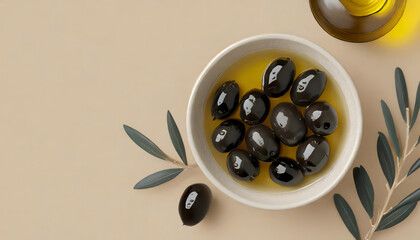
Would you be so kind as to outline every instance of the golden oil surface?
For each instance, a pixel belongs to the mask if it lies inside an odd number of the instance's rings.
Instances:
[[[385,4],[387,0],[340,0],[340,1],[352,15],[357,16],[367,16],[374,13],[379,11]]]
[[[328,162],[322,170],[316,174],[305,176],[303,181],[296,186],[288,187],[279,185],[273,182],[270,177],[268,171],[270,163],[265,163],[260,161],[260,174],[253,182],[246,182],[237,180],[232,177],[237,182],[247,187],[266,192],[273,192],[290,191],[310,185],[322,177],[331,167],[339,152],[342,148],[344,144],[342,140],[346,137],[347,127],[347,110],[344,101],[344,97],[331,75],[320,65],[308,57],[294,52],[279,50],[275,50],[267,50],[250,54],[239,60],[225,70],[220,76],[213,87],[206,101],[204,123],[207,142],[214,158],[225,172],[230,176],[226,164],[226,158],[229,153],[220,153],[213,147],[211,137],[213,130],[224,120],[212,120],[211,111],[211,105],[213,97],[217,89],[226,81],[235,80],[238,84],[240,89],[239,93],[241,98],[245,93],[254,88],[261,89],[262,81],[262,77],[267,66],[274,60],[280,57],[288,57],[295,63],[296,69],[296,77],[305,70],[316,68],[325,72],[327,76],[327,82],[326,87],[322,95],[317,101],[325,101],[331,104],[337,112],[339,124],[337,128],[333,134],[325,137],[330,146],[330,154]],[[281,144],[280,156],[296,159],[296,153],[297,147],[291,147]],[[277,98],[270,98],[271,110],[280,102],[291,102],[289,91],[284,96]],[[236,119],[240,120],[238,107],[229,119]],[[271,111],[263,124],[271,128],[270,121]],[[238,148],[247,150],[245,139]],[[305,107],[298,107],[303,116]],[[314,134],[308,129],[307,137]],[[246,130],[251,126],[245,124]]]

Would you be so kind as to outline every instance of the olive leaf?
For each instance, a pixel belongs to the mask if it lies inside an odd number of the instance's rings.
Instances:
[[[395,168],[394,161],[391,149],[389,144],[385,136],[382,132],[379,132],[379,134],[377,142],[377,153],[381,167],[389,185],[391,188],[394,182],[395,174]]]
[[[395,206],[394,209],[397,209],[402,207],[408,204],[414,203],[420,201],[420,188],[419,188],[410,194]]]
[[[353,176],[357,192],[360,200],[364,208],[368,214],[371,219],[373,216],[374,194],[374,190],[370,179],[367,172],[366,171],[363,166],[359,166],[361,167],[355,167],[353,170]]]
[[[412,129],[415,123],[419,112],[420,106],[420,81],[417,88],[415,104],[413,112],[413,114],[411,122],[410,130]]]
[[[360,240],[360,234],[357,223],[356,219],[352,210],[344,198],[339,194],[334,194],[334,202],[338,212],[347,228],[352,235],[353,235],[356,240]]]
[[[420,143],[420,135],[416,144],[416,148]]]
[[[381,104],[384,117],[385,121],[388,131],[390,139],[394,147],[394,149],[396,153],[399,158],[401,157],[401,152],[399,143],[392,115],[385,101],[381,100]]]
[[[418,202],[414,202],[403,206],[403,207],[397,209],[395,208],[383,216],[378,226],[375,231],[379,231],[392,227],[406,219],[412,212],[415,208]]]
[[[173,117],[169,110],[167,112],[167,121],[168,129],[170,136],[172,142],[175,149],[185,165],[188,165],[186,155],[186,153],[182,138],[178,128]]]
[[[409,176],[413,173],[420,168],[420,158],[412,165],[407,174],[407,176]]]
[[[129,137],[140,147],[147,152],[152,155],[156,157],[161,159],[166,160],[166,156],[160,149],[160,148],[149,139],[141,133],[127,125],[123,125],[124,129]],[[172,143],[173,143],[174,147],[181,158],[185,165],[188,165],[186,157],[185,148],[178,128],[169,110],[167,113],[167,120],[168,128]]]
[[[144,189],[154,187],[160,185],[173,179],[181,173],[184,169],[182,168],[174,168],[170,169],[166,169],[152,174],[146,177],[137,183],[134,187],[134,189]]]
[[[158,147],[149,139],[141,133],[127,125],[123,125],[125,131],[130,138],[135,143],[141,148],[150,154],[156,157],[164,160],[166,159],[165,154],[161,151],[159,147]]]
[[[398,102],[401,113],[403,118],[406,123],[407,121],[406,110],[409,106],[409,102],[408,98],[407,89],[405,78],[401,68],[397,67],[395,70],[395,84]]]

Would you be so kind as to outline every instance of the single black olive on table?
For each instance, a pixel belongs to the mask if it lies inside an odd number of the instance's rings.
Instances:
[[[229,117],[234,111],[238,105],[239,99],[239,88],[238,84],[234,81],[229,81],[224,83],[221,87],[218,88],[213,98],[211,109],[211,113],[214,119],[223,119]]]
[[[245,127],[243,123],[237,120],[233,119],[229,119],[224,121],[216,127],[212,135],[212,141],[213,145],[218,151],[223,152],[228,152],[238,146],[242,141],[244,137],[245,133]]]
[[[316,134],[323,136],[329,135],[334,132],[338,125],[338,119],[337,114],[335,110],[329,103],[325,102],[315,102],[307,107],[304,114],[305,120],[308,127]]]
[[[194,184],[188,187],[187,187],[181,197],[178,208],[179,214],[184,225],[191,226],[198,224],[206,215],[210,206],[212,195],[210,188],[204,184]]]
[[[295,161],[289,158],[284,157],[280,157],[272,162],[269,168],[269,174],[272,180],[276,183],[285,186],[292,186],[296,185],[302,181],[304,177],[304,174],[302,170],[300,165]]]
[[[230,174],[235,178],[242,181],[253,181],[259,174],[260,169],[258,160],[251,154],[244,150],[238,149],[234,149],[228,154],[227,159],[227,168]]]
[[[329,157],[330,149],[328,142],[321,136],[314,135],[309,137],[299,145],[296,154],[296,158],[305,171],[305,175],[313,174],[318,172],[324,167],[327,162]]]
[[[262,88],[265,93],[270,97],[276,98],[281,96],[285,94],[289,89],[295,76],[296,69],[295,68],[295,64],[288,58],[279,58],[270,63],[270,64],[265,71],[262,82]]]
[[[240,105],[240,116],[243,121],[249,125],[253,125],[262,123],[266,118],[269,112],[270,108],[270,103],[269,98],[265,95],[263,91],[257,89],[253,89],[245,94],[242,98]]]
[[[245,139],[247,147],[250,152],[254,156],[258,159],[264,162],[271,162],[276,159],[280,152],[280,143],[278,139],[270,128],[264,125],[256,125],[258,126],[253,126],[248,129]]]
[[[290,93],[290,96],[293,103],[299,106],[306,106],[316,101],[322,94],[325,88],[327,80],[325,72],[321,71],[317,69],[310,69],[300,74],[293,83]]]
[[[270,119],[271,125],[276,135],[280,140],[283,143],[288,146],[295,146],[305,137],[307,130],[306,124],[304,119],[302,115],[295,105],[287,102],[282,102],[284,103],[280,103],[272,110]]]

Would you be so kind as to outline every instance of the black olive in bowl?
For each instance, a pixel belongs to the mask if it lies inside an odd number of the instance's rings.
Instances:
[[[244,150],[238,149],[234,149],[228,154],[227,159],[227,168],[230,174],[235,178],[242,181],[253,181],[259,174],[260,169],[258,160],[251,154]]]
[[[295,65],[291,59],[287,58],[279,58],[270,63],[270,64],[265,71],[262,82],[262,88],[265,93],[270,97],[276,98],[281,96],[285,94],[289,89],[295,76],[296,70]]]
[[[271,164],[269,168],[269,174],[272,180],[276,183],[285,186],[292,186],[296,185],[302,181],[304,177],[304,173],[299,163],[289,158],[283,157],[279,157],[278,159],[274,160]]]
[[[248,129],[245,139],[247,147],[250,152],[254,156],[258,159],[264,162],[271,162],[276,159],[280,152],[280,143],[278,139],[270,128],[264,125],[256,125],[258,126],[253,126]]]
[[[233,114],[238,105],[239,99],[239,88],[238,84],[234,81],[229,81],[224,83],[221,87],[218,88],[213,98],[211,109],[211,113],[214,119],[224,119],[228,117]]]
[[[316,101],[322,94],[325,88],[327,80],[325,72],[321,71],[317,69],[310,69],[300,74],[293,83],[290,93],[290,96],[293,103],[299,106],[306,106]]]
[[[223,152],[228,152],[238,146],[242,141],[244,137],[245,133],[245,127],[243,123],[237,120],[233,119],[229,119],[224,121],[216,127],[212,135],[212,141],[213,145],[218,151]]]
[[[304,169],[306,175],[314,174],[318,172],[324,167],[327,162],[329,157],[330,149],[328,142],[321,136],[314,135],[309,137],[299,145],[296,154],[296,159]]]
[[[245,94],[242,98],[240,104],[240,116],[242,120],[246,123],[250,125],[254,125],[262,123],[266,118],[270,110],[270,103],[269,98],[265,95],[263,91],[257,89],[253,89]]]
[[[307,130],[306,124],[304,119],[302,115],[295,105],[291,103],[285,102],[284,103],[280,103],[272,110],[270,119],[271,125],[276,135],[280,140],[283,143],[288,146],[295,146],[305,137]]]
[[[325,102],[315,102],[307,107],[304,114],[305,120],[308,127],[316,134],[323,136],[329,135],[333,133],[338,125],[338,117],[336,111],[329,103]]]

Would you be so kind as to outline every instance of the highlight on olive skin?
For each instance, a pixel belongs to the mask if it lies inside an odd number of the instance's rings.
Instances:
[[[211,109],[211,113],[214,119],[224,119],[232,115],[236,109],[238,105],[239,97],[239,88],[238,84],[234,81],[229,81],[222,84],[222,86],[218,88],[213,98]]]
[[[244,137],[245,133],[245,127],[243,123],[238,120],[233,119],[229,119],[224,121],[217,126],[214,131],[212,135],[212,141],[213,145],[218,151],[223,152],[228,152],[238,146],[242,141]]]
[[[193,226],[197,224],[203,220],[207,213],[210,207],[212,198],[212,193],[209,187],[204,184],[201,183],[197,184],[193,184],[186,188],[180,199],[178,210],[181,219],[184,225]]]
[[[292,84],[292,82],[295,76],[296,70],[294,62],[289,58],[279,58],[270,63],[265,72],[263,76],[262,83],[262,88],[265,93],[270,97],[276,98],[282,96],[287,93]]]
[[[230,174],[235,178],[241,181],[253,181],[259,174],[260,168],[258,160],[254,156],[248,152],[244,150],[240,149],[234,149],[228,154],[227,159],[227,168]]]

